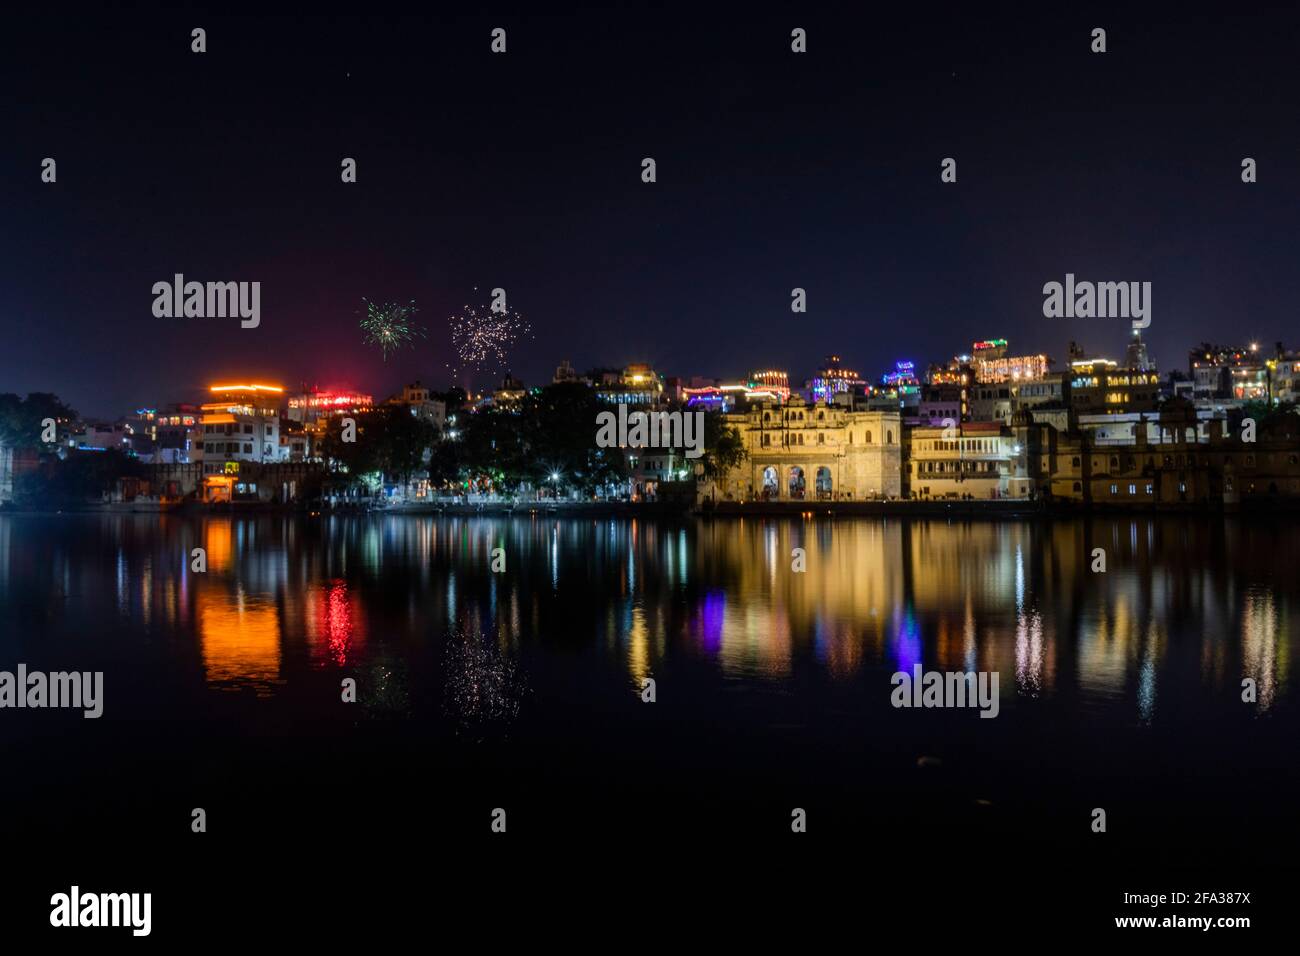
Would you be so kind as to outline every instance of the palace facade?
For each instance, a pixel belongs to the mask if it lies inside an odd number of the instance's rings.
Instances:
[[[898,498],[902,492],[900,477],[902,418],[898,411],[855,411],[838,404],[810,403],[796,395],[788,403],[764,402],[751,404],[745,411],[726,415],[725,422],[739,433],[749,456],[711,489],[715,500],[747,501],[760,500],[802,501],[859,500]]]

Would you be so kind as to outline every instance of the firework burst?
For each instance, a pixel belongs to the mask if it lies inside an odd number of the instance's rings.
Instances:
[[[465,370],[488,370],[499,369],[506,366],[509,352],[514,345],[523,340],[532,338],[531,326],[519,313],[509,309],[497,312],[488,307],[465,305],[461,311],[448,319],[456,363],[447,365],[454,372]]]
[[[417,309],[413,300],[405,306],[389,303],[381,305],[364,299],[365,313],[359,323],[364,335],[365,344],[378,346],[385,361],[389,352],[410,345],[415,337],[424,337],[425,333],[422,327],[411,318]]]

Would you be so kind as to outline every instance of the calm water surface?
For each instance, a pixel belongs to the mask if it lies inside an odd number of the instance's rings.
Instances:
[[[5,793],[10,831],[64,812],[91,777],[105,787],[89,812],[161,840],[168,814],[208,804],[252,834],[366,829],[390,813],[460,813],[510,803],[520,828],[572,833],[578,817],[615,836],[712,828],[737,837],[765,827],[788,832],[789,807],[803,805],[842,832],[867,838],[898,825],[938,837],[976,835],[1025,849],[1080,840],[1091,807],[1106,807],[1125,852],[1177,854],[1197,840],[1228,856],[1295,835],[1296,680],[1300,539],[1292,525],[1181,517],[1012,522],[757,519],[695,522],[565,519],[12,516],[0,517],[0,668],[104,670],[106,716],[95,723],[57,712],[8,712],[0,717],[0,742],[23,772]],[[997,671],[1001,714],[892,709],[890,675],[919,663],[926,669]],[[207,573],[189,571],[191,548],[206,549]],[[341,680],[357,680],[358,704],[341,703]],[[807,572],[791,572],[791,549],[806,549]],[[1256,681],[1258,703],[1241,702],[1242,679]],[[639,700],[644,677],[656,680],[656,703]],[[1091,571],[1093,549],[1106,549],[1107,572]],[[496,547],[505,549],[506,571],[489,570]]]

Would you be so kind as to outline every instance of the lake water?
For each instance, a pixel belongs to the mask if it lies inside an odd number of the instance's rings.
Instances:
[[[127,846],[138,864],[174,855],[189,835],[191,807],[205,807],[220,846],[255,866],[291,846],[349,846],[379,860],[386,845],[471,845],[487,836],[491,809],[507,808],[510,834],[542,844],[645,846],[706,838],[714,845],[772,845],[789,838],[792,807],[807,811],[809,832],[885,854],[901,834],[922,847],[967,846],[1030,860],[1041,854],[1136,874],[1153,862],[1242,866],[1295,839],[1300,538],[1291,524],[1177,516],[1019,522],[808,518],[662,521],[584,518],[14,516],[0,517],[0,669],[104,671],[104,717],[38,710],[0,710],[0,738],[11,773],[3,793],[5,838],[85,848],[87,868]],[[891,674],[923,670],[997,672],[999,715],[981,720],[978,710],[893,708]],[[1108,813],[1104,850],[1089,825],[1095,807]],[[206,549],[207,573],[189,570],[192,548]],[[357,703],[341,701],[344,678],[357,681]],[[806,571],[791,571],[793,548],[805,550]],[[641,701],[644,678],[655,680],[655,702]],[[1105,549],[1106,572],[1090,569],[1096,548]],[[1255,682],[1257,701],[1242,702],[1244,678]],[[505,570],[492,572],[493,548],[504,549]]]

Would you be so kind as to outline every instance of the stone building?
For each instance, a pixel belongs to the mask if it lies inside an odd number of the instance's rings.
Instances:
[[[1057,435],[1052,448],[1042,450],[1042,468],[1051,470],[1050,498],[1085,504],[1125,507],[1179,507],[1196,504],[1213,505],[1300,503],[1300,415],[1279,414],[1259,424],[1254,441],[1243,441],[1241,432],[1232,433],[1221,419],[1202,423],[1190,401],[1170,401],[1157,418],[1158,430],[1153,436],[1139,429],[1133,443],[1120,446],[1101,444],[1091,432]]]
[[[901,495],[900,460],[903,424],[899,411],[860,411],[821,402],[811,403],[795,395],[788,403],[764,402],[751,404],[746,410],[724,416],[726,424],[738,431],[749,456],[712,489],[717,500],[750,501],[754,500],[817,501],[897,498]]]

